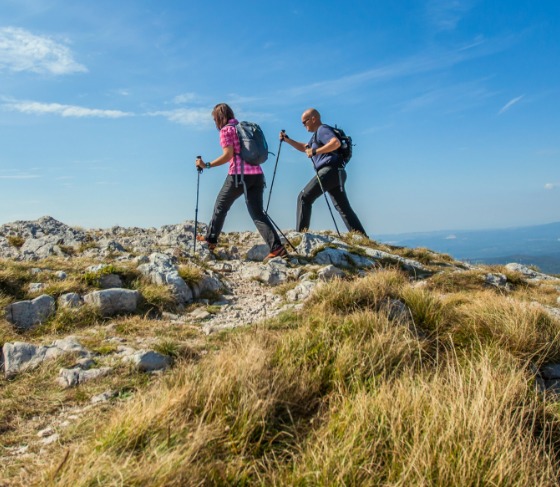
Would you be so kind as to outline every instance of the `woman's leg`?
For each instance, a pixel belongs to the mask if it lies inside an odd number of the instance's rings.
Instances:
[[[269,218],[265,213],[263,207],[264,179],[264,175],[246,175],[244,177],[247,190],[247,200],[246,202],[249,213],[257,229],[262,237],[269,247],[270,251],[282,246],[281,241]]]
[[[216,243],[221,232],[228,212],[235,200],[243,194],[243,188],[241,184],[235,185],[234,176],[228,175],[217,197],[212,218],[208,226],[206,237],[206,240],[211,243]]]

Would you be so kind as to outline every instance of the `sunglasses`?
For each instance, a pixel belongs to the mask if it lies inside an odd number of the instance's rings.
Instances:
[[[314,117],[309,117],[311,118],[308,118],[302,121],[302,124],[305,125],[306,125],[307,122],[312,118]]]

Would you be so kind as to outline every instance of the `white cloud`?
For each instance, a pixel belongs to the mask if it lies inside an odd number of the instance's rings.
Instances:
[[[151,116],[162,116],[166,118],[170,121],[184,125],[195,126],[204,125],[208,125],[212,123],[211,110],[207,108],[180,108],[180,109],[152,112],[148,114]]]
[[[187,103],[194,101],[198,98],[196,94],[192,93],[188,92],[190,93],[184,93],[175,97],[172,101],[176,104],[180,104]]]
[[[4,69],[15,72],[21,72],[26,71],[59,75],[81,72],[87,72],[87,68],[74,60],[72,53],[68,47],[46,36],[39,36],[20,28],[12,27],[0,28],[0,70]]]
[[[556,183],[547,183],[544,185],[544,189],[548,190],[552,190],[556,188],[560,185]]]
[[[457,239],[457,236],[453,234],[451,234],[446,237],[445,236],[445,240],[453,240]]]
[[[511,100],[502,107],[498,113],[498,115],[500,115],[504,113],[510,109],[513,106],[523,99],[525,95],[521,95]]]
[[[120,118],[134,115],[132,113],[115,110],[92,109],[84,107],[54,103],[44,103],[29,101],[6,102],[3,106],[5,109],[22,113],[39,115],[48,114],[53,114],[65,117],[83,118],[84,117],[111,118]]]

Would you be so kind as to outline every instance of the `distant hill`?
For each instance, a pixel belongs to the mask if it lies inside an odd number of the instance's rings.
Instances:
[[[439,252],[443,252],[451,255],[457,259],[492,264],[501,264],[514,261],[528,265],[536,265],[544,272],[556,274],[560,272],[560,221],[543,225],[500,229],[480,230],[455,230],[417,233],[389,234],[379,236],[378,241],[408,247],[426,247]]]

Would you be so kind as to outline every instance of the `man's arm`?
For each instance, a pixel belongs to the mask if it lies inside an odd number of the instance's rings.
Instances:
[[[305,148],[305,151],[308,157],[312,157],[313,155],[320,154],[324,154],[335,151],[340,147],[341,143],[337,137],[333,137],[328,143],[322,146],[315,149]]]
[[[282,131],[280,134],[279,138],[301,152],[305,152],[306,148],[306,144],[302,142],[296,141],[290,138]]]

